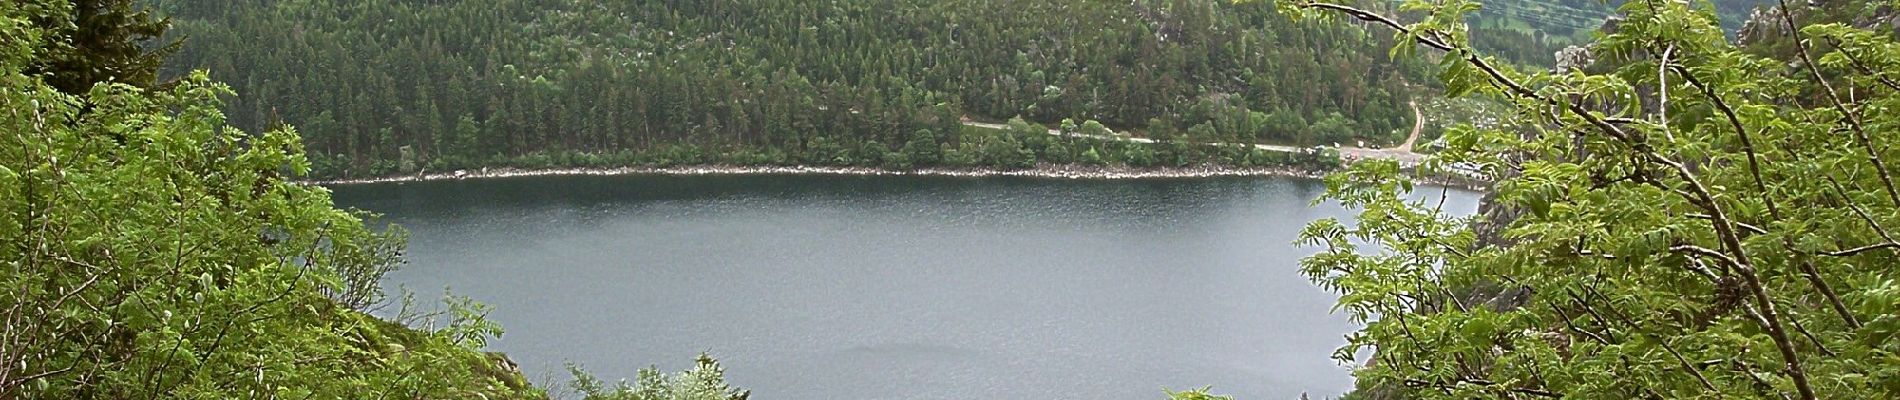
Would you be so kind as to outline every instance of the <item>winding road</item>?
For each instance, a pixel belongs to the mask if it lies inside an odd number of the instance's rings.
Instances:
[[[1403,167],[1415,167],[1426,159],[1425,155],[1416,153],[1412,150],[1423,129],[1423,118],[1422,113],[1414,100],[1410,105],[1415,114],[1415,125],[1406,141],[1396,147],[1380,149],[1376,148],[1341,147],[1337,149],[1343,159],[1348,162],[1367,159],[1388,159],[1396,161]],[[1152,139],[1133,136],[1121,131],[1119,134],[1107,135],[1074,134],[1074,136],[1102,140],[1117,140],[1151,144],[1157,142]],[[1257,149],[1271,151],[1293,153],[1302,153],[1308,150],[1299,147],[1267,144],[1250,144]],[[1009,129],[1006,124],[965,121],[963,125],[993,129]],[[1053,128],[1046,130],[1048,134],[1059,136],[1063,135],[1062,131]],[[1234,143],[1205,143],[1205,145],[1222,146],[1236,145]]]

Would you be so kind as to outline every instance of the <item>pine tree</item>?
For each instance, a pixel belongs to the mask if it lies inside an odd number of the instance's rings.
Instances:
[[[83,94],[99,83],[114,82],[140,87],[152,87],[158,84],[158,71],[168,55],[178,51],[183,42],[177,41],[155,45],[154,41],[164,35],[170,26],[170,19],[154,19],[150,12],[135,8],[133,0],[73,0],[49,3],[43,6],[61,8],[66,12],[37,15],[30,19],[36,27],[47,35],[46,46],[27,66],[25,72],[30,75],[43,75],[50,86],[70,94]]]

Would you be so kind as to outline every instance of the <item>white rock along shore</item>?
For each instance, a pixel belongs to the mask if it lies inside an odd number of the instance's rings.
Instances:
[[[506,167],[487,168],[446,172],[424,172],[419,174],[357,179],[307,180],[302,183],[318,185],[336,185],[546,176],[599,176],[632,175],[682,176],[733,175],[814,175],[893,176],[982,177],[1015,177],[1100,180],[1196,178],[1215,177],[1265,177],[1270,176],[1312,179],[1323,179],[1327,173],[1288,167],[1237,167],[1215,166],[1179,167],[1135,167],[1048,165],[1018,170],[1004,170],[981,168],[924,168],[909,170],[855,167],[696,165],[692,166],[525,169]],[[1488,183],[1469,179],[1413,176],[1416,183],[1486,192]]]
[[[1221,166],[1146,168],[1051,165],[1019,170],[1003,170],[979,168],[924,168],[909,170],[855,167],[757,166],[704,165],[700,166],[527,169],[509,168],[489,168],[358,179],[311,180],[304,183],[323,185],[333,185],[399,182],[545,176],[667,175],[680,176],[725,175],[829,175],[983,177],[1028,177],[1074,179],[1122,179],[1189,178],[1235,176],[1276,176],[1319,178],[1325,174],[1286,167],[1225,167]]]

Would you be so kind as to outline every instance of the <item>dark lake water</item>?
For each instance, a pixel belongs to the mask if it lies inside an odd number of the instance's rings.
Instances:
[[[428,300],[447,287],[495,307],[491,317],[508,331],[490,347],[510,354],[536,379],[566,380],[564,362],[578,362],[602,378],[631,377],[639,367],[685,370],[698,352],[710,352],[725,364],[730,382],[766,399],[1162,399],[1162,390],[1207,387],[1245,400],[1335,396],[1351,388],[1349,370],[1328,359],[1354,325],[1328,310],[1336,297],[1313,286],[1297,272],[1297,260],[1313,251],[1292,245],[1302,225],[1318,218],[1352,216],[1334,204],[1310,205],[1324,190],[1317,181],[1283,178],[1226,178],[1104,181],[1048,179],[813,176],[581,176],[340,186],[333,189],[338,204],[380,212],[411,230],[410,265],[388,277],[388,287],[406,286]],[[1446,210],[1474,212],[1476,194],[1453,191]]]

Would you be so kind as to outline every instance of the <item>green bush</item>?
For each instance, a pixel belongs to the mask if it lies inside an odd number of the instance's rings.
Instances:
[[[609,387],[577,365],[567,365],[572,377],[569,385],[585,400],[747,400],[750,392],[732,388],[725,382],[723,368],[710,356],[702,354],[696,359],[695,368],[672,375],[663,374],[656,368],[641,369],[635,382],[620,381]]]

